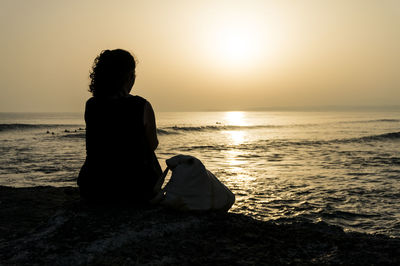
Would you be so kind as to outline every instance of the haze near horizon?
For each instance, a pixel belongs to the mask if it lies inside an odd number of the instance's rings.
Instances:
[[[400,101],[400,2],[395,0],[303,1],[150,1],[17,1],[3,0],[0,4],[0,27],[2,39],[0,46],[0,112],[60,111],[79,112],[83,111],[85,101],[92,95],[87,91],[89,82],[88,75],[94,59],[103,49],[121,48],[132,52],[138,61],[137,70],[137,80],[132,92],[148,99],[156,111],[237,110],[252,110],[282,108],[309,108],[329,106],[344,107],[379,106],[383,107],[398,106]]]

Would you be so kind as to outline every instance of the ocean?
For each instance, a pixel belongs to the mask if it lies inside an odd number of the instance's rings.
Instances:
[[[158,112],[156,116],[160,143],[156,153],[163,168],[167,159],[178,154],[194,155],[236,194],[236,202],[230,211],[249,215],[257,219],[284,222],[286,218],[307,219],[317,222],[321,221],[340,226],[346,230],[381,234],[400,237],[400,112]],[[0,185],[19,187],[42,186],[76,186],[76,177],[85,158],[85,127],[82,113],[0,113]]]

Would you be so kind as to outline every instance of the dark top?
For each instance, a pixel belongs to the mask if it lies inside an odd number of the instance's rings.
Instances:
[[[140,202],[145,202],[153,196],[153,188],[158,178],[161,174],[161,169],[153,150],[149,146],[145,135],[144,118],[144,109],[146,102],[144,98],[137,96],[131,96],[114,99],[104,99],[92,97],[87,101],[85,111],[86,133],[86,149],[87,155],[78,177],[78,184],[83,197],[90,199],[109,201],[120,200],[126,200]]]

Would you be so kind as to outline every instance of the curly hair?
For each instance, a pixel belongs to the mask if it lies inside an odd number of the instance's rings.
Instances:
[[[92,69],[89,76],[91,81],[89,86],[89,90],[95,97],[110,96],[118,94],[122,89],[129,76],[132,71],[135,72],[136,63],[134,57],[127,51],[120,49],[116,49],[114,50],[104,50],[95,58]]]

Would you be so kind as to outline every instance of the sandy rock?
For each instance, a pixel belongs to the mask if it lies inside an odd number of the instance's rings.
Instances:
[[[160,207],[95,205],[82,201],[76,188],[62,188],[46,187],[20,188],[0,187],[0,257],[1,265],[122,265],[265,265],[288,264],[387,264],[400,265],[400,239],[385,236],[343,232],[341,228],[323,223],[312,223],[306,220],[282,220],[278,223],[261,221],[240,214],[206,213],[200,214],[171,212]]]

